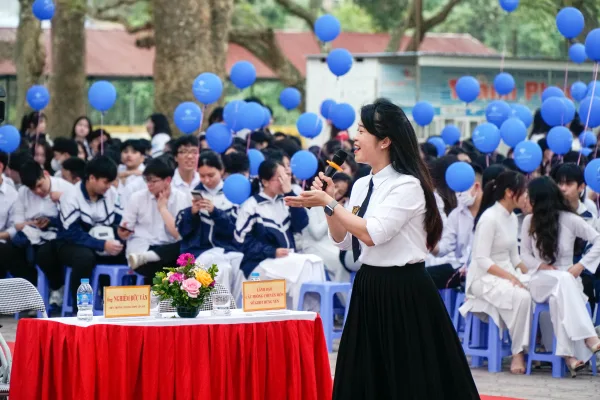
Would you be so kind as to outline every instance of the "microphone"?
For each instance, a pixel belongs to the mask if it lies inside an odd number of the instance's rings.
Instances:
[[[330,178],[337,172],[343,172],[341,167],[348,157],[348,153],[342,149],[339,149],[334,155],[331,161],[327,161],[328,166],[325,171],[324,175]],[[325,191],[327,187],[327,183],[323,181],[323,191]]]

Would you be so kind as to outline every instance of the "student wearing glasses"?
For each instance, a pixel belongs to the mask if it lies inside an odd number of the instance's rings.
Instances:
[[[177,165],[171,184],[173,188],[183,191],[191,195],[191,190],[195,188],[200,182],[200,177],[197,171],[197,167],[199,155],[199,146],[198,139],[190,135],[182,136],[173,143],[172,149]]]

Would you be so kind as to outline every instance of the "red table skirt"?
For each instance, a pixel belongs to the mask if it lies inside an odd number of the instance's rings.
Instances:
[[[201,325],[150,327],[107,325],[96,325],[85,328],[44,320],[24,319],[19,322],[10,385],[10,400],[69,400],[185,399],[330,400],[332,392],[332,380],[321,320],[318,316],[315,321],[297,320],[278,322],[229,325]]]

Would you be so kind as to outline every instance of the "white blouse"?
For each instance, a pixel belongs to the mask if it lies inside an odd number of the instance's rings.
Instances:
[[[593,245],[579,262],[588,270],[594,274],[600,261],[600,234],[583,219],[575,213],[567,212],[560,212],[559,220],[558,247],[556,256],[556,260],[552,265],[560,270],[567,271],[573,264],[573,257],[574,243],[577,238],[581,238]],[[529,215],[524,218],[522,229],[521,256],[525,264],[530,271],[536,271],[542,263],[550,264],[549,260],[546,260],[540,256],[536,243],[536,239],[529,235],[529,231],[531,224],[532,215]]]
[[[390,164],[375,175],[371,174],[360,179],[354,184],[348,206],[351,211],[361,206],[367,194],[370,180],[373,179],[373,190],[368,207],[364,216],[367,223],[367,230],[375,246],[370,247],[359,241],[361,248],[361,253],[358,261],[364,264],[381,267],[402,266],[423,261],[428,253],[426,241],[427,236],[424,227],[424,220],[426,211],[424,194],[419,180],[411,175],[405,175],[395,171]],[[352,235],[348,232],[341,242],[334,242],[340,249],[352,251]]]

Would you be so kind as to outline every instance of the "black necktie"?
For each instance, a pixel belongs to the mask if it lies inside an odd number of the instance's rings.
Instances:
[[[371,178],[369,185],[367,194],[357,214],[357,216],[362,218],[365,214],[373,191],[373,179]],[[352,247],[354,262],[356,262],[360,256],[361,250],[360,246],[359,241],[355,236],[352,236]]]

